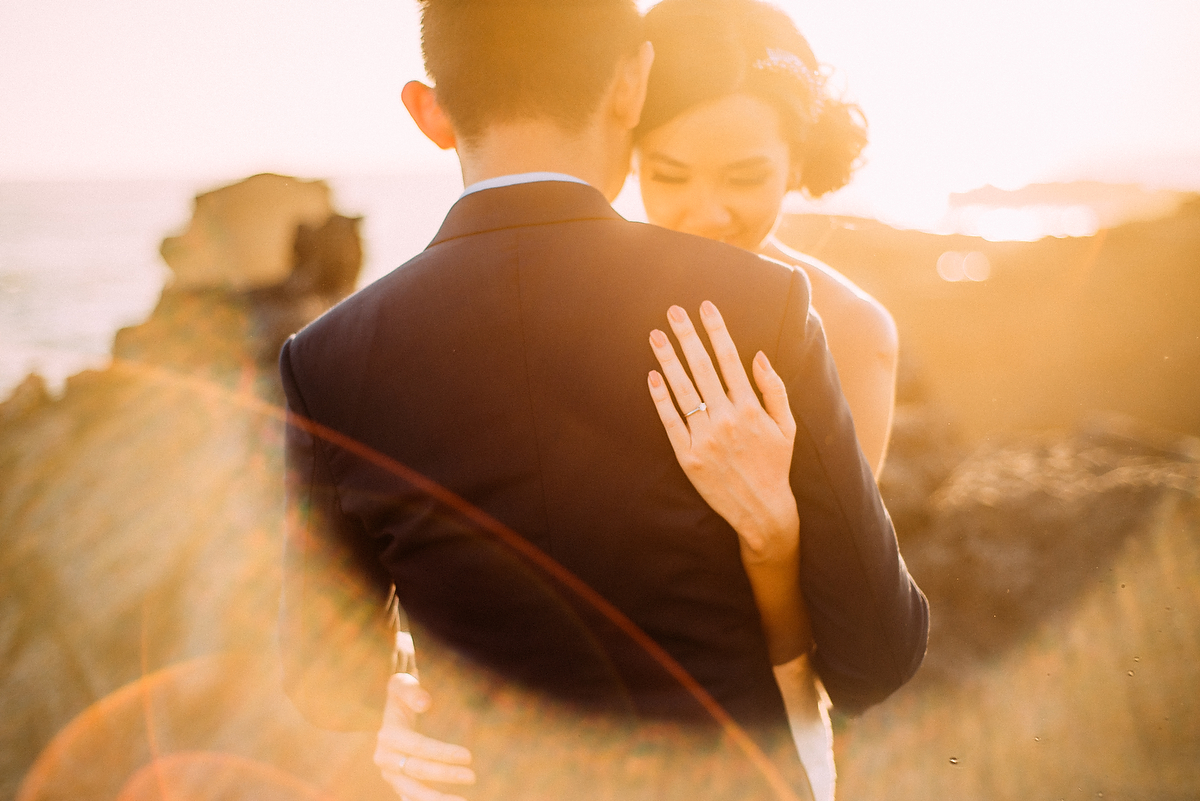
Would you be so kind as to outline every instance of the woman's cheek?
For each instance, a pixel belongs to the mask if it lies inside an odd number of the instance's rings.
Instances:
[[[786,186],[772,187],[757,197],[754,210],[755,228],[761,231],[764,239],[772,230],[782,211],[783,201],[786,195]]]
[[[677,230],[686,209],[686,204],[681,192],[670,190],[664,187],[644,184],[648,189],[643,190],[643,205],[650,223],[671,229]]]

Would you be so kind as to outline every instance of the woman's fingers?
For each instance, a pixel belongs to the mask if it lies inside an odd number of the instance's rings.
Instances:
[[[388,702],[385,706],[385,722],[403,722],[411,726],[415,721],[416,715],[427,711],[431,704],[431,696],[420,686],[416,677],[406,673],[394,673],[388,680]]]
[[[650,333],[650,344],[658,361],[678,405],[684,415],[700,406],[702,400],[686,371],[676,355],[674,348],[665,333],[656,329]]]
[[[752,401],[756,399],[734,343],[716,306],[709,301],[704,301],[700,308],[700,316],[711,343],[725,384],[728,388],[730,397],[735,403]]]
[[[399,775],[402,774],[419,781],[466,785],[475,784],[476,776],[471,768],[459,765],[450,765],[446,763],[388,751],[381,754],[377,750],[375,761],[382,771]]]
[[[677,410],[662,376],[656,371],[650,371],[648,381],[651,396],[673,449],[678,457],[689,449],[691,440],[690,430]]]
[[[397,793],[402,801],[467,801],[462,796],[442,793],[426,786],[404,773],[385,770],[381,772],[383,777]]]
[[[728,402],[722,382],[703,342],[696,331],[686,311],[681,306],[673,305],[668,309],[668,319],[683,351],[697,388],[705,403],[718,408]],[[681,407],[685,413],[695,407],[686,407],[681,403]],[[676,388],[673,381],[672,389]]]
[[[384,719],[377,738],[374,760],[382,775],[401,797],[417,801],[460,801],[459,797],[442,793],[425,786],[424,781],[457,784],[474,784],[476,776],[470,768],[471,752],[464,747],[439,741],[421,734],[413,729],[417,715],[431,707],[431,698],[412,675],[395,673],[389,680]]]
[[[465,766],[471,763],[471,755],[469,750],[460,746],[436,740],[409,729],[385,729],[380,732],[377,740],[376,761],[381,767],[408,758],[420,759],[429,762],[437,762],[452,766]]]
[[[767,413],[789,440],[794,440],[796,429],[795,420],[788,402],[786,386],[781,377],[775,372],[764,352],[759,351],[754,358],[752,367],[755,381],[763,397],[763,404]]]

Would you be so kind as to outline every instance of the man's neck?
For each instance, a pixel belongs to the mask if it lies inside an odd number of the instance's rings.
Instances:
[[[500,176],[532,172],[553,172],[571,175],[587,182],[612,198],[619,190],[620,165],[615,165],[614,148],[605,139],[603,132],[590,127],[577,134],[565,131],[554,122],[539,120],[522,120],[491,125],[476,141],[461,144],[458,150],[465,186]]]

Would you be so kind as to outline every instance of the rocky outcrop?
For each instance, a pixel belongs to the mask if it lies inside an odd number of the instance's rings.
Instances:
[[[881,301],[896,318],[902,349],[920,362],[929,399],[953,411],[960,434],[976,442],[1000,433],[1073,428],[1097,412],[1114,411],[1171,431],[1200,437],[1200,197],[1192,196],[1169,216],[1101,229],[1095,236],[1022,242],[992,242],[973,237],[896,230],[876,221],[809,215],[788,216],[779,230],[783,241],[834,266]],[[938,261],[946,253],[981,253],[991,267],[985,281],[946,281],[938,276]]]
[[[183,290],[220,288],[243,290],[272,286],[287,280],[293,269],[291,250],[298,225],[321,226],[333,212],[328,185],[321,181],[305,181],[273,174],[259,174],[239,182],[198,195],[195,200],[193,217],[184,232],[163,241],[160,253],[173,272],[172,288]]]
[[[17,423],[52,401],[45,381],[40,375],[30,374],[13,390],[8,399],[0,403],[0,429]]]
[[[300,182],[295,179],[265,174],[198,196],[195,214],[184,235],[165,239],[161,250],[176,272],[176,280],[165,286],[159,304],[146,323],[117,332],[112,353],[117,359],[204,370],[217,366],[235,367],[247,358],[272,370],[283,340],[354,290],[364,256],[358,231],[360,219],[336,214],[329,207],[329,190],[323,182]]]
[[[370,737],[339,738],[302,727],[281,693],[271,658],[278,601],[282,498],[282,414],[275,361],[282,340],[353,289],[362,259],[356,220],[331,213],[324,184],[297,184],[278,176],[261,176],[200,197],[188,236],[215,240],[199,246],[206,272],[184,258],[148,321],[117,333],[112,366],[71,377],[61,398],[52,401],[39,377],[30,376],[0,408],[0,631],[4,636],[0,656],[0,797],[11,798],[40,753],[44,781],[21,798],[115,797],[127,778],[116,765],[145,766],[141,681],[174,689],[161,697],[165,709],[188,697],[197,705],[177,723],[197,749],[211,748],[217,729],[240,744],[226,764],[264,752],[258,736],[279,736],[309,767],[298,774],[320,782],[355,763],[360,778],[349,783],[365,798],[381,786],[369,762]],[[228,270],[265,254],[265,242],[279,247],[243,281]],[[91,742],[104,739],[103,759],[91,744],[62,764],[54,749]],[[188,667],[210,657],[239,671],[218,676]],[[204,708],[243,711],[222,724],[204,718]],[[261,766],[230,780],[236,786],[262,774]],[[270,205],[295,190],[303,202]],[[117,720],[130,739],[110,742]],[[236,232],[235,244],[217,242],[221,231]],[[256,239],[255,231],[263,232],[252,253],[237,244]],[[198,770],[211,781],[220,771],[202,764]],[[252,684],[255,703],[238,694]],[[259,733],[241,738],[241,726]],[[212,690],[197,694],[200,679]],[[163,250],[180,253],[170,239]]]
[[[1040,183],[1030,184],[1016,190],[1003,190],[990,185],[966,192],[950,194],[948,201],[951,215],[966,208],[1009,209],[1021,209],[1031,207],[1088,209],[1102,228],[1109,228],[1136,220],[1153,220],[1173,215],[1180,205],[1194,196],[1186,192],[1165,190],[1150,190],[1136,184],[1115,184],[1097,181],[1078,181],[1066,183]]]

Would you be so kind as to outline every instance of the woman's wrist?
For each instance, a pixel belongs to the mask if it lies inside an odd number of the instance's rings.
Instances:
[[[743,551],[743,561],[762,620],[770,658],[773,665],[785,664],[812,648],[812,636],[805,606],[800,592],[799,581],[800,554],[798,546],[787,556],[781,555],[770,560],[750,561]]]
[[[799,545],[799,518],[795,501],[789,489],[786,500],[772,508],[765,508],[742,524],[735,527],[739,534],[744,562],[758,564],[774,563],[785,565],[793,563],[798,559]]]

